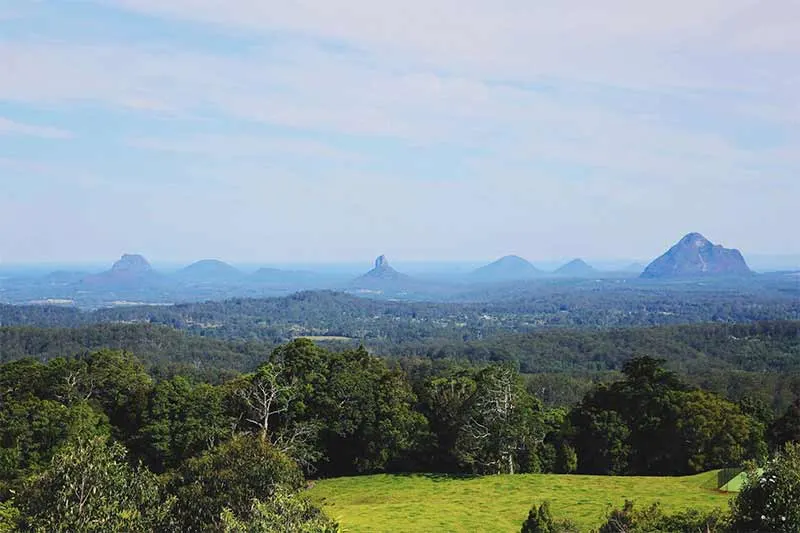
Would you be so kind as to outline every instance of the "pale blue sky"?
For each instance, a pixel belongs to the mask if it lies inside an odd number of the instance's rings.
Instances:
[[[0,0],[0,262],[110,261],[127,251],[163,261],[186,261],[212,256],[234,261],[297,262],[369,260],[381,252],[399,260],[477,260],[515,253],[533,260],[580,256],[594,258],[652,258],[690,230],[752,254],[800,254],[800,31],[800,3],[793,0],[593,1],[375,0]]]

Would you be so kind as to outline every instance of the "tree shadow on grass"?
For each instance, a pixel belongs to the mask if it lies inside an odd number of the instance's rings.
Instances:
[[[476,474],[443,473],[427,472],[406,472],[402,473],[392,473],[391,475],[402,477],[421,477],[435,482],[458,481],[463,481],[477,479],[486,476],[483,476]]]

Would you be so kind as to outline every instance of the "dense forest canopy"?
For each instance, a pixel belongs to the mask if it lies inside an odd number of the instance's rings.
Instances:
[[[304,479],[383,472],[434,472],[450,475],[565,473],[633,475],[679,475],[760,462],[800,438],[800,329],[795,300],[694,289],[694,294],[584,291],[486,303],[418,303],[369,300],[333,292],[305,292],[290,297],[81,311],[57,306],[0,307],[0,529],[91,531],[90,523],[103,523],[104,530],[223,531],[337,531],[337,525],[303,496]],[[608,519],[653,523],[677,518],[627,506]],[[84,500],[75,489],[76,478],[108,498]],[[546,524],[547,512],[540,507],[532,517]],[[690,514],[693,524],[718,518]]]
[[[484,340],[469,341],[444,339],[414,340],[398,345],[379,340],[364,339],[363,344],[370,352],[399,362],[409,370],[438,361],[461,361],[474,366],[499,361],[514,363],[547,404],[572,405],[590,384],[621,370],[624,362],[633,357],[646,355],[663,358],[669,368],[677,372],[691,383],[738,401],[746,396],[756,395],[777,411],[787,408],[800,388],[800,321],[778,321],[747,324],[703,324],[598,330],[553,328],[524,333],[503,333]],[[108,323],[67,328],[0,327],[0,362],[29,356],[43,361],[60,356],[74,356],[105,348],[133,352],[157,375],[185,374],[216,381],[237,372],[251,372],[277,344],[268,340],[226,340],[197,335],[158,325]],[[358,346],[359,340],[331,340],[319,344],[336,351]]]
[[[105,350],[40,362],[26,357],[0,365],[0,500],[3,519],[24,529],[47,530],[61,523],[81,532],[94,520],[116,529],[122,516],[134,520],[134,530],[225,531],[229,524],[284,520],[294,517],[284,505],[323,530],[336,526],[300,495],[304,477],[414,471],[472,474],[543,472],[615,474],[684,474],[740,465],[747,460],[761,460],[799,434],[798,403],[779,418],[763,419],[757,404],[731,401],[688,385],[655,358],[639,357],[624,362],[619,378],[593,387],[570,409],[546,407],[511,364],[497,363],[478,367],[447,363],[407,372],[359,348],[332,352],[302,338],[265,353],[254,371],[222,379],[216,384],[185,376],[155,376],[131,353]],[[104,498],[80,496],[84,490]]]
[[[238,299],[156,306],[127,306],[84,311],[62,306],[16,306],[0,305],[0,325],[60,326],[67,327],[105,322],[144,322],[162,324],[208,336],[227,338],[257,338],[283,342],[297,335],[331,335],[400,343],[416,338],[480,339],[504,331],[528,331],[543,327],[598,328],[680,324],[702,322],[743,322],[800,319],[800,293],[756,292],[731,288],[668,286],[657,285],[649,288],[622,287],[606,288],[555,287],[534,293],[514,292],[509,299],[460,303],[387,301],[364,298],[328,291],[308,291],[281,298]]]

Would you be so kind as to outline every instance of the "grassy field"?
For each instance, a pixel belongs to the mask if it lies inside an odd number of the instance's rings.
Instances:
[[[549,499],[555,518],[569,518],[587,531],[600,525],[610,506],[621,506],[627,498],[644,506],[659,501],[666,510],[677,511],[689,507],[707,510],[727,507],[730,496],[717,491],[717,472],[711,472],[695,476],[678,478],[612,477],[549,475],[490,476],[478,478],[454,478],[432,475],[382,475],[342,478],[318,481],[310,492],[311,499],[322,504],[328,514],[339,521],[344,531],[349,533],[368,532],[517,532],[532,505]]]

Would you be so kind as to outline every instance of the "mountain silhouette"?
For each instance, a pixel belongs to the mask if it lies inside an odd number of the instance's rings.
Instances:
[[[489,264],[479,268],[471,273],[471,279],[475,281],[488,282],[496,282],[525,280],[542,276],[543,272],[538,269],[525,259],[515,255],[507,255]]]
[[[642,274],[641,278],[652,279],[722,276],[743,276],[752,274],[739,250],[724,248],[723,246],[714,244],[699,233],[690,233],[684,237],[664,254],[649,265]]]
[[[598,271],[581,259],[574,259],[557,269],[554,273],[555,275],[565,277],[581,278],[586,277],[592,277],[597,275]]]

